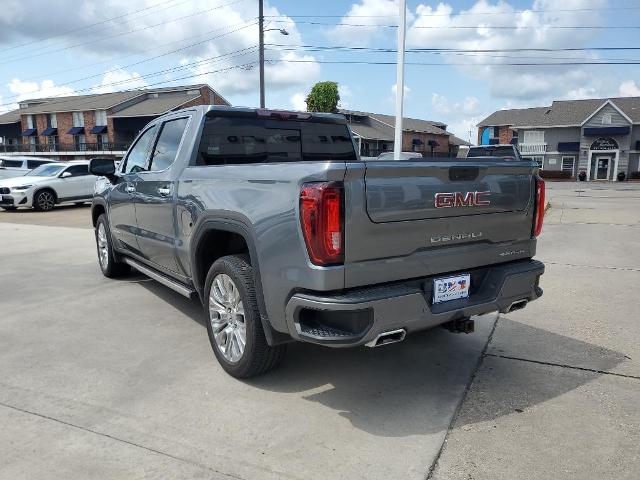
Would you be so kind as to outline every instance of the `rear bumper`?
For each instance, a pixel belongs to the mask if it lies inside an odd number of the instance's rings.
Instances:
[[[297,340],[337,347],[349,347],[362,345],[376,338],[381,333],[403,328],[407,333],[428,329],[450,321],[491,312],[507,312],[514,302],[537,300],[543,293],[539,285],[539,278],[544,272],[544,264],[534,260],[524,260],[475,269],[465,272],[471,274],[470,297],[439,304],[432,304],[432,280],[447,274],[331,294],[319,292],[295,293],[286,306],[286,320],[291,335]]]

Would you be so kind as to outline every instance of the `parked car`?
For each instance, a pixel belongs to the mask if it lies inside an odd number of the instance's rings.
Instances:
[[[520,161],[522,158],[518,149],[515,145],[507,144],[497,144],[493,145],[473,146],[469,148],[466,158],[496,157],[511,159]]]
[[[469,160],[361,161],[343,115],[209,106],[198,106],[160,116],[145,127],[130,148],[118,170],[110,159],[93,159],[89,170],[98,176],[92,210],[99,265],[105,277],[121,276],[134,268],[186,297],[198,297],[208,313],[207,329],[213,352],[226,372],[240,378],[266,373],[282,360],[288,341],[302,341],[331,347],[380,346],[404,340],[406,334],[444,324],[456,332],[473,331],[472,315],[517,310],[543,294],[538,282],[545,266],[533,258],[544,212],[544,185],[530,162],[512,162],[500,158],[470,164]]]
[[[54,162],[53,160],[35,157],[11,156],[0,156],[0,179],[22,176],[31,170],[41,165]]]
[[[404,151],[400,153],[400,160],[409,160],[415,158],[423,158],[422,154],[418,152],[404,152]],[[385,152],[380,154],[377,158],[377,160],[394,160],[394,152],[392,151],[390,152]]]
[[[95,177],[89,174],[88,167],[88,161],[74,161],[70,162],[48,162],[30,171],[22,176],[0,180],[0,208],[7,210],[14,210],[20,207],[32,207],[37,210],[44,211],[52,210],[56,204],[71,203],[80,204],[91,200],[94,193]]]

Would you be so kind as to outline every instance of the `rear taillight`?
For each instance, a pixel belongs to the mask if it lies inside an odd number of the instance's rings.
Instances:
[[[545,211],[545,182],[540,177],[536,177],[536,191],[535,210],[534,217],[533,236],[535,237],[539,236],[542,230]]]
[[[300,213],[302,230],[308,253],[312,262],[317,265],[343,264],[344,252],[343,189],[341,183],[327,182],[322,183],[311,183],[303,185],[300,194]]]

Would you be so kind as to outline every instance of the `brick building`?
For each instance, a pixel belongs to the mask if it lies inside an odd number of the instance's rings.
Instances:
[[[95,155],[121,157],[142,127],[156,117],[170,111],[197,105],[211,104],[230,105],[228,101],[207,84],[136,90],[110,93],[25,100],[20,102],[17,110],[0,115],[0,153],[21,155],[30,154],[64,160],[88,158]]]
[[[409,118],[403,118],[403,143],[402,150],[420,152],[427,156],[455,157],[460,146],[469,144],[446,130],[447,125],[439,122]],[[348,110],[340,110],[346,117],[352,132],[358,140],[360,147],[360,155],[365,156],[376,156],[386,151],[393,151],[395,123],[395,116]]]

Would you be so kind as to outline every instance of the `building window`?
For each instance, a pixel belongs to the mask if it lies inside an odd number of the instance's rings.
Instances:
[[[528,131],[524,131],[524,139],[523,144],[544,144],[544,130],[530,130]]]
[[[33,115],[30,114],[26,116],[27,128],[29,129],[33,129],[34,127]]]
[[[86,142],[85,135],[81,134],[79,135],[74,135],[74,146],[76,151],[84,151],[86,148]]]
[[[563,172],[570,172],[573,176],[574,167],[575,157],[571,156],[563,156],[562,159],[562,163],[561,168]]]
[[[83,112],[72,112],[73,120],[73,127],[84,127],[84,117]]]
[[[58,136],[47,136],[47,141],[49,148],[50,151],[57,151],[58,143],[59,141]]]
[[[612,122],[612,117],[611,113],[604,113],[602,117],[602,124],[605,125],[610,125]]]
[[[98,126],[106,126],[107,124],[107,114],[106,110],[96,110],[95,113],[95,125]]]
[[[57,128],[57,117],[56,113],[51,113],[47,115],[48,128]]]
[[[108,148],[108,135],[106,134],[98,134],[97,137],[98,150],[107,150]]]

